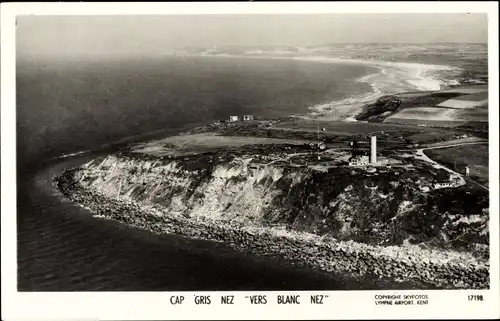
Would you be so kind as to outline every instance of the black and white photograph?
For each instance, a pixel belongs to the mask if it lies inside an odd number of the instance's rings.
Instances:
[[[490,290],[490,214],[499,215],[490,205],[490,168],[490,147],[488,47],[488,15],[484,13],[332,13],[307,14],[175,14],[121,15],[117,14],[19,15],[15,16],[15,166],[16,224],[17,292],[45,292],[262,291],[331,291]],[[416,296],[412,301],[381,295],[374,304],[428,304]],[[278,297],[278,304],[302,304],[294,294]],[[197,296],[196,304],[220,303],[219,297]],[[184,297],[167,298],[168,304],[181,303]],[[252,299],[266,305],[266,295]]]

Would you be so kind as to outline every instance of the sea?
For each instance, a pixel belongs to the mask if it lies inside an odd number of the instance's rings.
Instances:
[[[385,66],[350,62],[285,59],[257,59],[236,57],[163,56],[150,57],[49,61],[18,61],[16,70],[17,130],[17,233],[18,291],[127,291],[310,290],[382,289],[411,287],[407,284],[392,284],[381,280],[365,278],[361,280],[299,267],[278,257],[255,257],[243,251],[235,251],[218,242],[189,239],[175,235],[158,235],[110,221],[95,218],[87,210],[65,200],[51,184],[52,176],[65,169],[82,163],[131,141],[169,135],[190,127],[237,115],[249,114],[262,117],[307,116],[331,111],[330,107],[363,102],[385,93],[383,88],[395,88],[389,84],[398,84],[397,90],[425,90],[422,84],[435,87],[435,79],[422,83],[422,68],[417,75],[414,66]],[[399,68],[399,73],[389,72],[387,68]],[[404,77],[410,80],[402,87]]]

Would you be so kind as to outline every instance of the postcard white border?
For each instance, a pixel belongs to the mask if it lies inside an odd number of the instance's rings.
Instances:
[[[185,319],[353,319],[476,318],[498,318],[500,314],[499,305],[499,228],[498,115],[498,9],[494,2],[366,2],[360,3],[338,2],[318,2],[216,3],[1,3],[1,169],[2,295],[2,319],[9,320],[108,319],[136,320]],[[244,297],[252,292],[225,292],[234,296],[238,304],[231,306],[221,306],[217,301],[209,306],[196,306],[192,301],[193,292],[159,292],[21,293],[17,292],[16,227],[16,170],[15,154],[16,150],[15,87],[15,16],[28,14],[53,15],[182,14],[284,14],[329,13],[488,13],[489,28],[490,144],[490,178],[491,288],[487,291],[460,291],[456,290],[436,291],[306,291],[253,292],[257,294],[268,294],[270,303],[263,306],[251,306]],[[430,305],[422,306],[379,307],[374,304],[374,295],[382,293],[428,294]],[[274,298],[279,294],[329,294],[327,304],[314,306],[306,303],[293,306],[277,305]],[[176,294],[192,299],[177,307],[168,303],[169,297]],[[468,295],[480,293],[487,299],[483,302],[468,301]],[[209,294],[218,298],[223,292],[195,292],[199,295]]]

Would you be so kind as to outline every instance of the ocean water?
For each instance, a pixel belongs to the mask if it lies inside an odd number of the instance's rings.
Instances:
[[[237,114],[249,113],[260,116],[281,116],[311,113],[310,107],[329,101],[343,100],[369,93],[373,87],[358,80],[377,71],[374,67],[349,64],[321,64],[316,62],[257,59],[225,59],[209,57],[159,57],[138,60],[41,63],[18,63],[17,69],[18,227],[18,290],[23,291],[78,291],[245,290],[410,288],[405,284],[390,284],[380,280],[353,280],[346,277],[298,268],[277,258],[255,258],[243,252],[235,252],[218,243],[188,239],[173,235],[160,236],[124,226],[116,222],[95,219],[85,210],[62,199],[50,183],[51,177],[58,172],[87,160],[93,153],[49,161],[43,161],[68,153],[97,149],[128,137],[156,131],[173,133],[185,127]]]
[[[248,254],[244,251],[235,251],[218,242],[191,239],[175,235],[160,235],[126,226],[117,222],[93,218],[86,210],[60,197],[51,184],[51,177],[66,168],[74,166],[97,155],[87,154],[79,158],[71,158],[55,162],[20,184],[18,202],[18,291],[229,291],[284,290],[338,290],[361,289],[410,289],[412,284],[393,284],[388,281],[375,278],[354,279],[344,276],[296,267],[278,257],[259,258]]]
[[[88,149],[127,137],[157,130],[178,128],[187,124],[223,119],[231,115],[249,114],[274,117],[308,113],[310,107],[323,102],[339,100],[372,91],[370,85],[356,80],[377,70],[370,66],[336,64],[325,65],[311,62],[264,59],[223,59],[215,57],[164,57],[131,60],[74,62],[70,61],[41,63],[17,62],[17,120],[19,161],[22,165],[36,158],[54,157],[63,154]]]

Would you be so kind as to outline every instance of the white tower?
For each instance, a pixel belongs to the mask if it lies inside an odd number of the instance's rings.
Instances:
[[[469,176],[470,173],[469,168],[467,165],[465,168],[465,176]]]
[[[370,152],[371,150],[370,159],[370,163],[372,164],[376,164],[377,162],[377,150],[376,152],[377,147],[376,145],[377,141],[376,136],[372,136],[371,139],[371,145]]]

